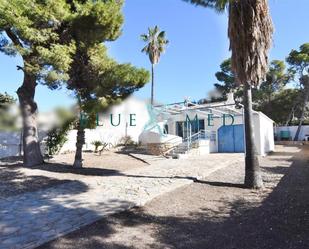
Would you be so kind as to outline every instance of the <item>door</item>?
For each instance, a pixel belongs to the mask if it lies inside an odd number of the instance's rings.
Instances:
[[[192,135],[199,132],[200,130],[204,130],[205,128],[204,120],[202,118],[201,120],[191,121],[193,122],[181,121],[177,121],[176,124],[176,135],[181,137],[184,138],[190,137]]]
[[[244,132],[243,125],[226,125],[228,126],[223,126],[219,128],[218,133],[218,152],[225,153],[239,153],[244,152]]]
[[[234,152],[239,153],[245,152],[244,151],[244,132],[243,125],[233,125],[234,131]]]

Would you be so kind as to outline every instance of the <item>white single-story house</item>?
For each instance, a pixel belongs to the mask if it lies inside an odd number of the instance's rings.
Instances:
[[[96,129],[86,130],[86,141],[85,150],[93,149],[92,141],[98,140],[115,145],[120,142],[123,137],[130,136],[133,141],[145,145],[158,145],[171,144],[184,147],[188,150],[197,145],[201,148],[201,153],[240,153],[245,151],[243,116],[243,107],[236,105],[231,94],[227,101],[200,105],[187,101],[166,105],[157,105],[152,108],[147,101],[141,100],[134,97],[130,97],[118,105],[113,106],[107,112],[98,114]],[[258,155],[265,155],[269,152],[274,150],[274,122],[268,117],[262,113],[254,111],[254,133]],[[76,131],[69,131],[68,140],[60,151],[62,152],[69,151],[75,149],[76,137]]]

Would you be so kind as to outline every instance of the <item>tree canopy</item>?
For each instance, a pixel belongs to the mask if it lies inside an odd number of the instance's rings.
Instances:
[[[68,70],[69,78],[66,83],[67,88],[73,91],[76,96],[81,116],[77,126],[77,139],[74,166],[78,167],[82,167],[82,148],[85,141],[85,134],[84,129],[87,127],[94,128],[96,113],[102,111],[112,104],[123,99],[136,90],[143,86],[149,80],[149,74],[146,70],[137,68],[128,63],[126,64],[120,64],[108,56],[104,43],[108,41],[113,41],[117,39],[121,33],[121,29],[123,22],[122,7],[123,1],[115,0],[108,1],[72,1],[70,5],[74,18],[69,24],[64,24],[64,28],[59,30],[63,42],[68,44],[73,42],[75,46],[75,52],[72,57],[72,62]],[[88,115],[87,122],[81,117],[84,113]],[[62,85],[57,83],[52,85],[53,89]]]
[[[49,84],[62,81],[68,79],[67,71],[71,62],[71,55],[75,49],[75,43],[61,44],[61,38],[57,31],[62,27],[62,23],[66,22],[71,18],[69,7],[65,0],[55,1],[17,0],[10,1],[0,0],[0,51],[10,56],[20,55],[23,60],[23,65],[19,65],[18,69],[22,70],[26,73],[36,76],[38,82],[45,84]]]
[[[286,59],[287,63],[290,65],[290,69],[298,76],[300,87],[304,88],[308,83],[309,85],[309,43],[304,43],[306,44],[301,45],[298,51],[293,49],[290,53],[288,57]]]
[[[258,89],[253,89],[253,98],[255,110],[263,112],[279,124],[285,124],[291,111],[291,109],[298,97],[299,91],[296,89],[285,89],[286,85],[294,79],[294,71],[286,67],[285,61],[276,60],[270,61],[269,69],[267,73],[265,81],[263,81]],[[242,87],[235,83],[235,78],[231,66],[231,59],[225,59],[220,66],[220,70],[215,75],[217,79],[221,83],[214,83],[215,88],[221,95],[221,97],[210,100],[213,101],[219,101],[226,100],[228,92],[234,92],[235,97],[242,100]],[[295,106],[294,116],[300,113],[300,107]],[[286,102],[283,105],[283,98],[286,98]]]
[[[309,97],[309,43],[304,43],[306,44],[301,45],[299,51],[295,50],[292,50],[286,60],[289,64],[290,66],[290,70],[292,70],[298,78],[299,85],[298,83],[298,85],[301,90],[300,93],[299,99],[303,99],[301,106],[302,106],[302,110],[299,117],[299,121],[298,128],[295,135],[294,140],[297,141],[301,130],[302,124],[304,121],[306,117],[307,108]],[[295,105],[293,105],[292,111],[294,111]]]
[[[15,103],[15,99],[11,96],[5,92],[4,94],[2,93],[0,93],[0,109],[5,109],[10,105],[14,103]]]

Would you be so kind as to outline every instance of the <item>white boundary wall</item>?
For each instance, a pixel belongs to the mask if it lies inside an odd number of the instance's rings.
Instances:
[[[0,158],[8,157],[13,156],[18,156],[22,154],[21,136],[21,132],[19,131],[0,131]],[[41,131],[43,132],[39,132],[39,140],[42,141],[46,136],[46,131]],[[45,149],[45,145],[41,142],[41,150],[44,154]]]
[[[277,126],[279,127],[275,127],[275,132],[279,138],[280,134],[280,132],[283,131],[288,131],[290,132],[291,140],[295,140],[294,139],[298,126]],[[303,125],[300,132],[298,141],[302,141],[304,140],[306,135],[309,135],[309,125]]]
[[[4,131],[0,132],[0,158],[12,156],[18,156],[20,151],[20,134],[21,136],[20,132],[10,132],[8,132]]]

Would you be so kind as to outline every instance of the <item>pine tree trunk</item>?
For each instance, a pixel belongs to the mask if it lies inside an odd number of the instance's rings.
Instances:
[[[76,150],[75,154],[75,158],[73,166],[79,168],[81,168],[83,166],[82,151],[83,146],[85,143],[85,131],[83,125],[82,125],[79,123],[77,134]]]
[[[154,101],[154,64],[152,64],[152,75],[151,90],[151,104],[153,107]]]
[[[293,106],[290,112],[289,113],[288,117],[285,123],[285,126],[289,126],[289,124],[292,118],[295,111],[296,105],[296,101],[294,105],[293,103]]]
[[[22,86],[17,90],[17,94],[19,99],[21,112],[23,121],[23,158],[24,166],[32,166],[39,165],[44,163],[43,158],[41,151],[38,137],[37,122],[37,105],[34,100],[36,84],[36,77],[32,75],[25,73],[24,76],[24,80]]]
[[[298,128],[295,135],[294,140],[294,141],[298,141],[302,126],[305,116],[307,104],[309,97],[309,86],[306,84],[309,84],[309,83],[306,82],[305,87],[305,94],[303,103],[302,110],[299,122]]]
[[[259,164],[257,154],[254,138],[253,117],[252,102],[252,98],[251,87],[247,82],[244,87],[244,107],[245,129],[245,139],[246,143],[245,162],[245,186],[249,188],[253,188],[258,189],[263,187],[263,183]]]

